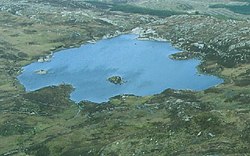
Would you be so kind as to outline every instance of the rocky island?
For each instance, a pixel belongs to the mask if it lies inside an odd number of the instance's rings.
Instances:
[[[36,70],[35,73],[41,75],[47,74],[48,72],[49,71],[45,70],[41,69],[43,70]]]
[[[112,76],[107,79],[110,83],[112,83],[118,85],[120,85],[124,83],[125,83],[125,82],[121,76]]]

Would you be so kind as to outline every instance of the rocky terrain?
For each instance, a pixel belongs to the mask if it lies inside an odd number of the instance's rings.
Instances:
[[[233,19],[186,12],[181,9],[174,9],[170,12],[157,11],[152,13],[158,7],[148,7],[145,11],[142,7],[151,1],[122,1],[118,4],[108,3],[90,2],[78,0],[67,1],[61,0],[29,0],[25,1],[3,0],[0,3],[0,124],[0,155],[35,155],[39,156],[58,155],[149,155],[250,155],[250,63],[250,32],[249,21],[245,20],[246,15],[237,15],[241,18]],[[88,42],[93,42],[97,40],[131,32],[140,34],[140,39],[147,39],[167,41],[184,51],[172,59],[190,58],[195,57],[203,61],[197,69],[203,73],[216,75],[225,79],[223,84],[199,92],[167,89],[163,92],[156,95],[141,97],[130,95],[121,95],[111,98],[110,101],[99,105],[88,101],[77,103],[70,100],[70,94],[73,89],[72,86],[64,85],[47,87],[33,92],[26,92],[21,84],[17,81],[16,77],[21,71],[21,67],[62,49],[79,46]],[[180,1],[180,5],[188,8],[207,5],[207,1],[191,1],[189,6]],[[123,3],[131,5],[134,10],[118,10]],[[233,3],[241,3],[243,2],[229,1]]]
[[[111,83],[118,85],[120,85],[124,83],[125,83],[125,82],[122,77],[118,76],[112,76],[106,79]]]

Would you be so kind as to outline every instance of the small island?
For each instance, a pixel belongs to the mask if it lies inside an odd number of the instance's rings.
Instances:
[[[112,83],[118,85],[120,85],[126,82],[121,78],[123,77],[117,76],[112,76],[107,79],[107,80]]]
[[[35,73],[41,75],[47,74],[49,72],[46,70],[36,70]]]

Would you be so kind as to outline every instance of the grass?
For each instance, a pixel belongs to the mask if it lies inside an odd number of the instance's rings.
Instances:
[[[234,12],[237,13],[245,15],[250,15],[250,4],[244,5],[228,5],[222,4],[218,4],[216,5],[211,5],[208,7],[213,8],[224,8],[229,9],[229,10]]]
[[[239,86],[234,85],[234,78],[239,79],[244,78],[249,65],[243,64],[229,68],[224,67],[219,73],[223,76],[232,79],[232,83],[227,83],[203,92],[177,91],[169,89],[160,94],[146,97],[129,96],[125,97],[118,96],[111,99],[108,103],[101,105],[88,102],[82,102],[83,109],[79,111],[77,104],[69,100],[71,88],[67,86],[48,87],[32,92],[26,93],[20,84],[12,85],[17,82],[15,78],[18,70],[25,64],[30,63],[40,56],[45,55],[58,46],[64,47],[78,45],[95,37],[100,38],[103,34],[110,33],[119,28],[109,25],[103,25],[93,19],[81,25],[67,24],[60,21],[63,25],[58,25],[58,21],[50,23],[46,22],[39,24],[17,26],[25,20],[28,24],[33,20],[22,17],[0,13],[1,19],[13,23],[13,27],[4,26],[0,29],[2,37],[6,42],[0,45],[4,50],[4,54],[11,54],[6,58],[1,57],[1,82],[0,93],[1,99],[0,112],[0,156],[13,151],[18,155],[101,155],[172,155],[199,155],[216,154],[221,155],[242,153],[249,154],[249,121],[250,115],[249,107],[247,102],[250,91],[249,87]],[[168,32],[175,37],[179,37],[169,29],[172,23],[173,28],[179,28],[182,22],[191,22],[190,26],[203,22],[196,16],[191,16],[196,21],[175,21],[169,17],[169,22],[159,26],[163,36]],[[203,60],[212,68],[220,59],[210,61],[211,57]],[[81,32],[82,38],[73,38],[69,37],[74,32]],[[196,36],[199,40],[208,39],[205,37],[201,38],[197,35],[187,34],[188,38],[192,37],[195,43]],[[201,31],[208,30],[212,24],[204,27]],[[202,17],[209,24],[207,17]],[[120,16],[119,12],[119,19],[128,15]],[[35,43],[27,46],[28,42]],[[211,32],[206,34],[215,36]],[[135,21],[127,21],[128,24]],[[178,32],[185,37],[184,33]],[[23,56],[20,52],[27,54]],[[147,14],[150,10],[146,10]]]
[[[182,13],[174,11],[166,10],[158,10],[146,8],[130,5],[126,4],[127,5],[123,4],[125,5],[114,5],[111,9],[111,11],[121,11],[127,13],[135,13],[145,15],[151,15],[161,17],[169,17],[169,16],[182,14]]]
[[[86,1],[89,3],[99,8],[104,9],[108,9],[112,11],[119,11],[127,13],[133,13],[145,15],[149,15],[161,17],[168,17],[174,15],[184,14],[185,13],[175,11],[167,10],[161,10],[153,9],[142,7],[127,4],[109,3],[102,2],[96,1]]]

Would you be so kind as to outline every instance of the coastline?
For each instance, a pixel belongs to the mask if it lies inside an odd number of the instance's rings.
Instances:
[[[62,50],[70,48],[76,48],[86,44],[94,44],[100,40],[104,39],[108,39],[112,38],[125,34],[135,34],[139,36],[135,39],[142,40],[156,41],[163,42],[167,42],[171,44],[174,48],[180,49],[181,52],[179,52],[169,55],[170,58],[174,60],[182,60],[195,59],[193,58],[200,60],[200,64],[196,67],[197,69],[197,73],[199,74],[216,76],[217,77],[224,80],[224,82],[217,85],[215,86],[219,86],[222,85],[226,82],[228,82],[228,80],[216,71],[214,72],[209,73],[205,72],[202,71],[201,66],[204,61],[202,57],[193,57],[193,56],[185,58],[186,59],[176,59],[171,56],[179,53],[183,53],[190,54],[188,51],[182,52],[182,47],[177,43],[174,44],[171,40],[168,40],[164,38],[160,37],[156,37],[156,36],[160,36],[151,29],[145,29],[141,27],[137,27],[133,29],[128,31],[123,32],[117,31],[113,34],[108,34],[101,37],[96,38],[95,40],[85,41],[84,43],[78,44],[73,44],[72,46],[66,47],[61,47],[52,51],[48,51],[51,53],[45,56],[40,56],[40,58],[46,59],[42,61],[36,61],[41,63],[50,61],[50,59],[52,59],[54,53],[60,52]],[[47,74],[47,71],[39,70],[41,71],[36,71],[34,72],[41,75],[46,74]],[[180,89],[183,90],[187,90],[185,89]],[[30,64],[34,62],[29,63]]]

